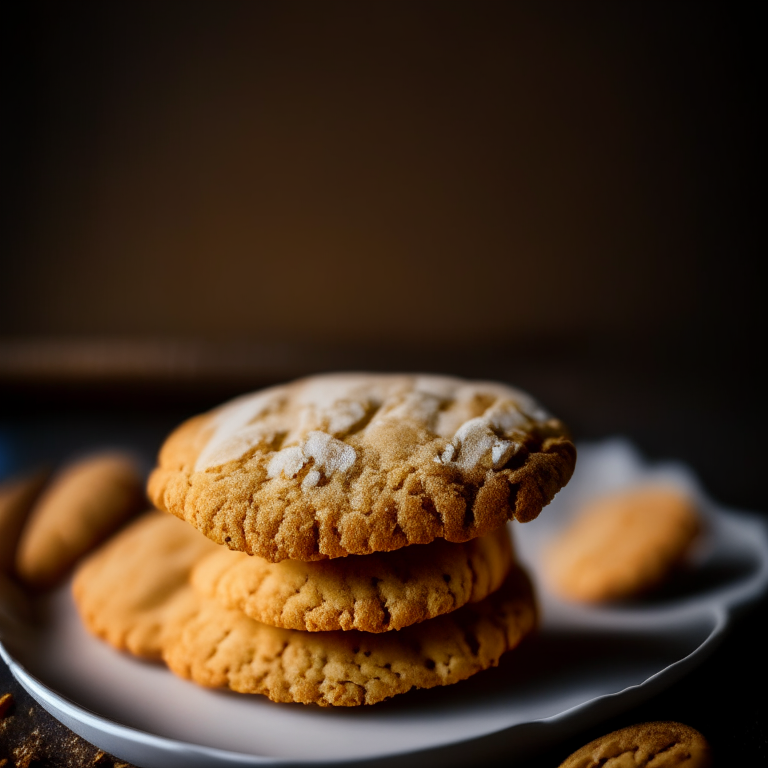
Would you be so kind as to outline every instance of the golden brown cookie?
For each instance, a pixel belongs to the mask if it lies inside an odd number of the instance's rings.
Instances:
[[[691,727],[675,722],[651,722],[631,726],[600,737],[580,749],[564,761],[558,768],[710,768],[712,761],[709,745],[702,735]]]
[[[407,547],[393,552],[309,562],[286,560],[276,563],[223,548],[207,557],[192,571],[192,583],[203,596],[214,599],[226,607],[240,610],[253,619],[272,626],[311,631],[350,630],[355,629],[370,632],[396,630],[454,610],[469,602],[478,602],[501,586],[512,564],[512,548],[508,528],[504,526],[488,535],[460,544],[437,540],[429,544]]]
[[[18,575],[29,585],[40,588],[51,587],[61,580],[80,557],[101,541],[140,508],[143,496],[141,478],[137,467],[130,457],[117,453],[107,453],[84,459],[67,467],[54,477],[36,504],[23,530],[17,553],[16,566]]]
[[[48,472],[40,471],[30,475],[5,481],[0,486],[0,573],[11,575],[15,570],[16,548],[26,519],[35,501],[39,495],[48,477]]]
[[[181,425],[166,441],[148,485],[154,503],[196,526],[217,543],[276,562],[287,558],[305,561],[398,549],[411,544],[426,544],[438,537],[460,543],[491,531],[508,520],[531,521],[570,478],[575,464],[575,449],[562,423],[550,417],[530,396],[503,384],[424,375],[339,374],[312,377],[244,396]]]
[[[373,704],[414,688],[427,688],[455,683],[496,664],[503,653],[518,645],[535,626],[535,607],[529,580],[520,568],[515,566],[502,587],[482,601],[396,632],[373,634],[355,630],[313,633],[272,627],[252,620],[239,611],[223,608],[216,601],[201,599],[198,614],[172,623],[165,637],[163,657],[174,673],[208,687],[228,687],[238,692],[263,694],[275,701],[341,706]]]
[[[698,516],[692,499],[680,489],[667,485],[644,485],[623,490],[592,501],[577,516],[572,525],[562,532],[546,551],[544,561],[545,574],[551,587],[564,597],[587,602],[608,601],[636,596],[658,586],[683,559],[699,528]]]
[[[193,612],[198,603],[188,582],[192,566],[215,549],[216,545],[190,526],[165,513],[154,511],[144,514],[96,550],[78,566],[73,583],[73,594],[77,608],[86,627],[93,633],[118,649],[149,658],[160,658],[162,632],[170,618],[188,609]]]

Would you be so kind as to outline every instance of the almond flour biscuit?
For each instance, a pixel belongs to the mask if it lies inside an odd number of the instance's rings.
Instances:
[[[192,574],[192,583],[203,596],[215,599],[226,607],[240,610],[253,619],[272,626],[311,631],[350,630],[354,629],[370,632],[396,630],[454,610],[469,602],[478,602],[501,586],[512,564],[512,546],[507,526],[460,545],[440,540],[425,545],[416,545],[391,552],[311,562],[285,560],[275,564],[258,557],[221,548],[196,566]]]
[[[315,703],[324,706],[351,706],[376,703],[414,688],[427,688],[455,683],[496,664],[503,653],[518,645],[534,627],[536,620],[534,602],[529,580],[520,568],[515,566],[502,587],[479,603],[467,605],[456,611],[395,632],[372,634],[355,630],[311,633],[272,627],[250,619],[241,612],[220,606],[216,601],[200,598],[199,612],[195,616],[172,623],[165,637],[163,657],[173,672],[207,687],[226,687],[244,693],[260,693],[277,702]]]
[[[287,558],[307,561],[392,550],[414,544],[426,544],[438,538],[460,543],[489,532],[514,518],[523,522],[533,519],[571,477],[576,451],[562,423],[550,417],[529,395],[502,384],[423,375],[339,374],[313,377],[244,396],[181,425],[166,441],[148,485],[152,502],[194,525],[216,542],[276,562]]]
[[[12,575],[15,569],[16,548],[26,519],[35,501],[39,495],[49,474],[43,470],[31,475],[6,481],[0,484],[0,573]]]
[[[651,722],[630,726],[601,737],[581,748],[562,763],[558,768],[710,768],[712,761],[709,745],[702,735],[691,727],[675,722]]]
[[[545,553],[544,561],[545,573],[552,588],[564,597],[587,602],[599,602],[633,597],[658,586],[683,559],[699,529],[698,515],[691,499],[683,491],[667,485],[646,485],[623,490],[592,501],[577,517],[572,525],[561,533]]]
[[[53,478],[32,511],[23,531],[17,552],[16,565],[17,573],[27,584],[39,588],[51,587],[63,578],[78,559],[107,536],[140,508],[143,497],[141,478],[134,461],[127,456],[115,453],[93,456],[70,465]]]
[[[168,514],[152,511],[140,517],[94,552],[78,566],[73,582],[73,596],[83,622],[90,631],[117,649],[142,657],[160,659],[163,629],[171,619],[195,610],[197,601],[188,582],[193,565],[217,548],[213,543],[194,529]]]

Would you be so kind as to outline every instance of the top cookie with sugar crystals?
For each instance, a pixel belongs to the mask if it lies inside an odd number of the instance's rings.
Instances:
[[[315,376],[243,396],[182,424],[167,438],[149,482],[149,495],[158,506],[186,520],[217,542],[277,562],[284,559],[309,560],[393,550],[407,545],[428,543],[439,537],[459,543],[487,533],[510,519],[532,521],[572,475],[576,453],[565,427],[527,394],[504,384],[427,375],[336,374]]]

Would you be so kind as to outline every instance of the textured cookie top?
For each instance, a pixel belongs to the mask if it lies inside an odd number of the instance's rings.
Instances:
[[[287,560],[276,563],[221,547],[198,564],[192,572],[192,584],[205,597],[213,598],[226,607],[239,609],[252,618],[272,626],[311,631],[358,630],[373,632],[396,630],[454,610],[469,602],[477,602],[500,587],[512,564],[512,550],[508,529],[504,528],[462,544],[437,540],[427,545],[416,545],[391,552],[311,562]]]
[[[529,395],[503,384],[424,375],[339,374],[312,377],[242,397],[181,425],[166,441],[148,486],[154,503],[195,525],[216,542],[277,562],[283,559],[311,560],[397,549],[406,545],[428,543],[438,537],[459,543],[481,535],[514,518],[524,522],[534,518],[571,476],[576,452],[562,423],[550,417]]]
[[[660,768],[710,768],[712,764],[711,752],[708,743],[701,733],[686,725],[675,722],[650,722],[627,727],[598,738],[577,751],[562,763],[559,768]]]
[[[243,693],[258,693],[280,702],[316,703],[322,706],[351,706],[376,703],[414,688],[427,688],[454,683],[497,664],[502,654],[518,645],[534,628],[537,619],[531,585],[521,568],[514,567],[501,588],[480,602],[396,632],[373,634],[355,630],[313,633],[272,627],[250,619],[239,611],[225,608],[215,601],[200,598],[197,612],[169,623],[162,656],[173,672],[205,686],[224,686]]]
[[[543,562],[546,576],[553,589],[565,597],[586,602],[598,602],[629,598],[642,594],[658,586],[683,559],[700,527],[698,514],[691,498],[681,490],[669,485],[644,485],[629,488],[597,498],[583,508],[569,527],[563,530],[546,551]]]

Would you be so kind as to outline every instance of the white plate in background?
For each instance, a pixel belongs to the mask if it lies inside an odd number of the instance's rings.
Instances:
[[[538,588],[543,618],[538,636],[503,658],[500,666],[451,687],[408,693],[373,707],[325,709],[313,706],[275,704],[262,697],[208,690],[175,677],[161,665],[148,664],[116,652],[83,630],[66,586],[41,605],[44,620],[38,625],[4,621],[2,654],[17,679],[41,705],[77,733],[108,752],[145,768],[193,768],[197,766],[311,766],[346,763],[458,765],[487,758],[522,758],[635,705],[664,689],[699,663],[715,648],[734,612],[759,596],[768,586],[768,531],[760,518],[725,510],[705,497],[691,472],[681,464],[646,465],[626,441],[617,440],[580,448],[575,477],[534,523],[513,526],[519,558],[527,565]],[[695,572],[652,600],[621,607],[585,607],[560,601],[548,593],[538,566],[538,550],[585,497],[649,479],[663,479],[682,486],[696,496],[707,528]]]

